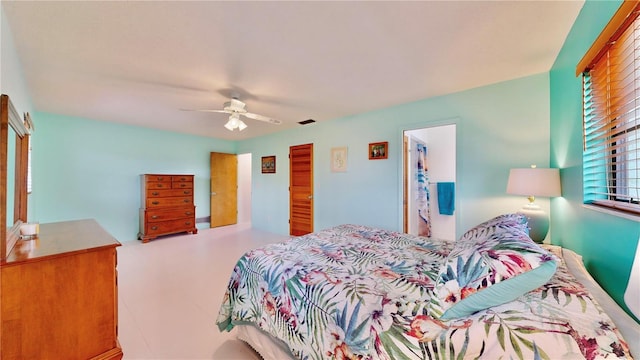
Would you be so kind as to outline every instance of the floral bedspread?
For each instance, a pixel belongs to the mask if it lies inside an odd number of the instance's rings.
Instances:
[[[426,315],[438,272],[454,243],[356,225],[342,225],[333,228],[253,250],[244,255],[234,267],[217,321],[220,331],[229,331],[237,324],[252,324],[284,342],[295,357],[302,359],[460,359],[475,358],[498,359],[595,359],[630,358],[628,347],[612,322],[581,284],[577,282],[562,262],[550,282],[510,303],[480,311],[466,318],[447,321],[436,320]]]

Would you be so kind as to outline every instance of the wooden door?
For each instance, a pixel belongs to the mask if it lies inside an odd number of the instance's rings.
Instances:
[[[237,168],[238,164],[236,155],[232,154],[211,152],[210,157],[210,215],[210,227],[216,227],[235,224],[237,223]]]
[[[313,232],[313,206],[314,202],[313,195],[313,144],[307,144],[303,145],[291,146],[289,155],[290,163],[290,234],[296,236],[302,235]]]

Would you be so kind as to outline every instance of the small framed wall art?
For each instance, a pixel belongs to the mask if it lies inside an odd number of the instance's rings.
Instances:
[[[261,167],[262,173],[276,173],[276,157],[274,156],[265,156],[261,158]]]
[[[347,147],[336,147],[331,149],[331,172],[347,172]]]
[[[388,142],[377,142],[375,143],[370,143],[369,146],[369,159],[371,160],[382,159],[387,159],[388,157]]]

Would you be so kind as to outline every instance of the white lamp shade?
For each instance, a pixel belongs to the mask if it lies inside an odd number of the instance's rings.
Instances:
[[[235,129],[235,125],[232,120],[230,120],[223,126],[226,128],[230,131],[233,131]]]
[[[507,187],[507,193],[514,195],[532,196],[553,197],[561,195],[561,186],[560,182],[559,169],[549,168],[517,168],[510,170]]]

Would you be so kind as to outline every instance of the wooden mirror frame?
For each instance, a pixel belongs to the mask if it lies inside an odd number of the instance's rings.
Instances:
[[[12,249],[19,237],[19,230],[22,223],[27,221],[27,177],[28,165],[29,131],[13,106],[8,96],[3,94],[0,98],[0,145],[0,234],[2,238],[0,242],[0,261],[5,262],[8,254]],[[16,135],[15,169],[11,169],[14,174],[15,181],[14,186],[15,190],[14,197],[14,213],[13,226],[7,227],[7,199],[12,194],[7,194],[9,170],[8,165],[8,137],[10,136],[9,125]]]

